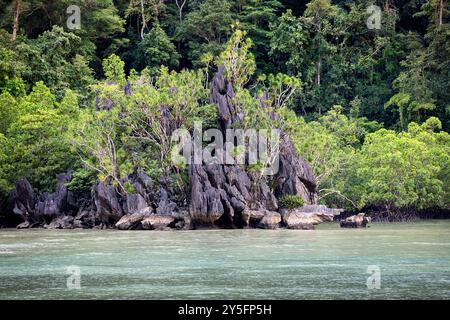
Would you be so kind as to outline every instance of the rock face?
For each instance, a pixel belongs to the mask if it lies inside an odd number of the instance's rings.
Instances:
[[[191,165],[189,170],[190,184],[189,211],[194,225],[216,225],[224,227],[245,227],[252,226],[252,211],[264,210],[273,212],[278,210],[278,198],[286,194],[302,196],[306,203],[316,204],[316,185],[314,173],[308,164],[297,153],[291,141],[286,135],[282,133],[279,155],[279,171],[273,176],[265,176],[261,177],[246,171],[239,165],[200,164]],[[223,68],[221,66],[213,80],[210,101],[218,106],[218,125],[223,135],[224,142],[226,137],[226,131],[243,118],[242,107],[234,102],[235,93],[231,84],[226,81]],[[263,221],[264,226],[270,228],[278,224],[281,220],[275,223],[276,219],[274,214],[270,213]],[[269,187],[275,185],[274,191]],[[264,107],[263,100],[260,107]]]
[[[366,217],[364,213],[359,213],[359,214],[351,216],[340,222],[340,226],[343,228],[366,228],[367,224],[371,221],[370,217]]]
[[[58,175],[56,191],[52,193],[35,194],[31,185],[26,179],[18,180],[15,189],[0,206],[0,213],[7,215],[0,218],[0,225],[27,228],[42,226],[53,229],[88,228],[116,228],[120,230],[144,229],[149,230],[180,229],[192,229],[206,227],[237,228],[254,228],[275,229],[281,227],[296,229],[309,229],[321,222],[330,220],[341,211],[316,205],[317,199],[315,176],[309,165],[297,152],[287,133],[281,132],[279,144],[279,163],[278,170],[273,176],[262,176],[248,168],[248,164],[230,165],[201,163],[189,165],[189,186],[185,193],[173,190],[170,177],[151,178],[140,168],[136,168],[134,172],[121,182],[133,186],[133,193],[126,193],[106,183],[96,181],[90,193],[69,191],[66,186],[71,179],[71,173]],[[225,79],[223,66],[213,78],[210,96],[210,102],[218,107],[218,126],[226,142],[226,130],[234,128],[243,118],[242,106],[237,103],[232,85]],[[300,195],[307,205],[295,210],[286,210],[279,207],[278,199],[285,195]],[[163,106],[160,111],[162,116],[163,126],[167,133],[173,132],[169,121],[165,121],[168,110]],[[109,110],[111,101],[103,100],[97,102],[97,109]],[[261,108],[266,108],[266,98],[260,98]],[[124,88],[126,94],[133,94],[131,86]],[[277,116],[272,110],[268,115],[275,120]]]
[[[116,190],[112,186],[108,186],[100,182],[99,182],[93,187],[94,199],[95,205],[97,210],[97,214],[101,222],[105,224],[114,224],[119,221],[123,214],[122,209],[119,203]]]
[[[27,221],[34,222],[35,197],[33,189],[31,185],[26,178],[22,178],[24,179],[19,179],[16,183],[16,188],[10,194],[7,200],[6,207],[6,211],[11,213],[7,219],[7,223],[13,224],[19,222],[25,222]]]
[[[91,208],[90,210],[81,208],[79,212],[75,217],[73,223],[73,227],[75,228],[79,228],[86,229],[93,228],[96,224],[97,220],[96,216],[96,212],[95,210]]]
[[[68,191],[66,185],[71,179],[71,172],[66,174],[61,174],[57,176],[57,183],[56,192],[52,193],[45,193],[40,196],[35,206],[36,212],[36,217],[49,223],[54,219],[63,217],[66,213],[76,209],[76,203],[73,203],[74,197],[72,193]]]
[[[151,208],[149,208],[147,203],[144,198],[141,194],[128,194],[125,201],[123,208],[124,213],[127,214],[134,214],[139,212],[151,210]]]

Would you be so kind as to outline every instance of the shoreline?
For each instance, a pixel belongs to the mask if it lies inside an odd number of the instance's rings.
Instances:
[[[41,230],[58,231],[64,230],[73,231],[87,230],[100,231],[116,231],[120,233],[125,232],[180,232],[212,231],[233,231],[237,230],[248,231],[296,231],[300,232],[305,231],[340,230],[343,229],[349,230],[356,229],[365,229],[375,225],[397,225],[412,224],[428,222],[439,222],[450,221],[450,217],[444,218],[418,218],[414,220],[397,220],[393,221],[381,220],[373,220],[364,228],[344,228],[339,226],[340,220],[324,222],[312,229],[294,229],[286,227],[279,227],[275,229],[253,228],[232,228],[208,227],[188,229],[174,229],[170,228],[164,229],[156,229],[152,230],[138,229],[122,230],[113,227],[101,228],[96,227],[90,228],[46,228],[42,226],[39,226],[31,228],[3,227],[0,226],[0,231],[11,231],[15,230],[26,231]],[[330,226],[332,225],[336,225],[335,229],[321,228],[324,226]]]

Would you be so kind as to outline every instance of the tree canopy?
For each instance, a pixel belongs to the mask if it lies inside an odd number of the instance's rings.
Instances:
[[[39,191],[54,188],[56,174],[72,169],[77,181],[84,185],[94,177],[118,186],[126,193],[128,186],[121,185],[121,179],[137,165],[156,175],[173,175],[179,187],[187,182],[185,170],[166,161],[173,147],[167,133],[179,127],[191,129],[194,121],[200,119],[209,126],[215,126],[215,109],[208,100],[209,82],[219,66],[223,66],[236,94],[236,98],[247,113],[243,126],[264,127],[283,126],[293,140],[296,148],[311,164],[316,174],[320,201],[332,206],[342,206],[355,209],[374,208],[390,212],[437,207],[448,208],[450,168],[450,45],[449,2],[444,0],[392,1],[374,1],[381,11],[380,29],[370,29],[366,22],[370,15],[367,10],[372,1],[311,0],[307,1],[270,0],[98,0],[92,1],[0,0],[0,192],[7,193],[17,179],[25,175]],[[80,28],[70,29],[66,23],[70,4],[80,7]],[[277,111],[282,117],[276,121],[259,109],[263,94],[269,108]]]

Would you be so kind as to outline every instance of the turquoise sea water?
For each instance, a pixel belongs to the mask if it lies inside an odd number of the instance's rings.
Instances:
[[[450,221],[435,221],[409,223],[373,224],[366,230],[342,229],[336,224],[323,224],[313,231],[279,230],[209,230],[170,232],[148,231],[50,230],[0,230],[0,299],[262,299],[450,299]],[[368,290],[366,282],[368,277],[367,267],[376,265],[380,270],[381,288]],[[80,289],[68,289],[67,281],[72,279],[66,270],[70,265],[80,269]]]

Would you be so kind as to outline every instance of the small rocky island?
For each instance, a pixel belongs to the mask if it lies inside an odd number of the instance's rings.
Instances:
[[[296,151],[288,135],[282,131],[279,149],[279,170],[274,176],[261,176],[239,165],[204,164],[200,165],[192,164],[188,167],[189,180],[186,197],[180,197],[177,191],[172,188],[166,177],[152,179],[142,168],[138,168],[122,182],[133,186],[134,193],[121,193],[114,187],[98,181],[93,185],[90,193],[71,191],[65,186],[73,179],[70,172],[58,175],[56,192],[36,194],[26,178],[18,179],[15,188],[1,204],[0,227],[32,228],[41,227],[53,229],[92,228],[116,228],[120,230],[184,230],[204,228],[251,228],[274,229],[278,228],[301,229],[313,229],[315,225],[325,221],[332,221],[342,210],[329,208],[317,204],[316,178],[310,166]],[[218,115],[217,124],[223,134],[244,116],[241,109],[234,102],[235,93],[232,86],[224,76],[224,69],[220,67],[211,84],[210,103],[217,105]],[[282,199],[287,197],[299,198],[301,205],[294,207],[284,207]],[[129,86],[124,89],[124,94],[132,94],[132,90]],[[265,108],[265,102],[261,101],[261,108]],[[277,114],[270,114],[275,118]]]

